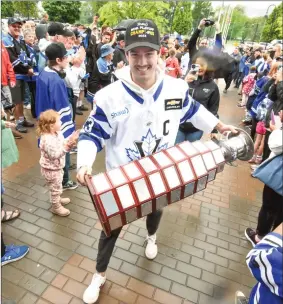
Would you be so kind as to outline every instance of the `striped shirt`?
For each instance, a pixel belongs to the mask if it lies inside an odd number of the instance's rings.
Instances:
[[[246,259],[247,264],[252,274],[258,282],[252,290],[250,297],[249,304],[283,304],[283,248],[282,235],[272,232],[265,236],[249,253]]]

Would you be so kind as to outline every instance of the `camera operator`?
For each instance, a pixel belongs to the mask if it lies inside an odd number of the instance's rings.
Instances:
[[[220,99],[219,89],[217,85],[214,81],[215,61],[215,55],[209,50],[203,49],[199,50],[193,59],[193,63],[190,70],[185,79],[188,84],[189,90],[189,95],[195,100],[196,100],[215,116],[218,117],[218,111]],[[189,122],[185,122],[180,124],[176,140],[176,144],[187,140],[191,142],[201,139],[203,132],[195,127]],[[218,131],[212,131],[213,134]]]
[[[205,27],[212,26],[214,25],[216,30],[216,38],[215,43],[214,50],[219,52],[220,53],[222,45],[222,36],[220,30],[220,26],[218,22],[215,23],[214,21],[207,19],[202,19],[200,22],[198,27],[193,34],[190,39],[188,43],[189,55],[190,55],[189,70],[192,62],[192,58],[197,54],[198,50],[209,47],[209,42],[207,38],[202,38],[200,39],[198,49],[197,48],[197,41],[200,35],[200,34]]]

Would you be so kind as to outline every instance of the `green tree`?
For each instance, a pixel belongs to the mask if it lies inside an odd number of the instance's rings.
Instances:
[[[251,28],[251,40],[255,42],[260,42],[261,34],[261,33],[263,30],[265,20],[264,16],[262,16],[258,17],[250,18]]]
[[[282,33],[282,29],[283,23],[282,25],[283,11],[283,5],[281,2],[281,4],[274,8],[274,9],[267,19],[264,27],[261,40],[264,41],[269,42],[273,40],[274,39],[280,39],[283,37]]]
[[[212,5],[210,1],[195,1],[193,7],[192,12],[193,26],[194,30],[198,25],[201,19],[202,20],[204,18],[208,18],[212,17],[213,13],[213,10]]]
[[[38,15],[37,3],[33,1],[3,1],[1,4],[1,16],[4,17],[11,17],[15,15],[13,14],[18,14],[22,17],[26,17],[28,18],[32,17],[36,18]]]
[[[49,19],[53,21],[57,21],[67,23],[75,23],[75,21],[79,20],[80,16],[80,12],[81,2],[79,1],[43,1],[42,5],[45,10],[48,14],[49,15]]]
[[[92,1],[90,2],[89,2],[92,7],[93,11],[94,14],[98,13],[100,8],[105,5],[108,1]]]
[[[80,11],[80,15],[79,22],[82,24],[91,24],[93,21],[94,9],[93,11],[92,3],[90,2],[85,1],[84,3],[83,1]]]
[[[169,9],[169,4],[161,1],[143,1],[139,2],[135,1],[109,1],[99,9],[100,18],[102,22],[111,26],[117,25],[121,20],[128,19],[139,19],[144,18],[153,20],[157,25],[162,33],[167,26],[168,22],[164,16],[165,12]]]
[[[23,17],[27,17],[29,19],[30,17],[34,17],[34,18],[38,17],[38,12],[37,3],[34,1],[14,1],[13,3],[14,5],[15,13],[17,13]]]
[[[230,26],[228,33],[228,39],[237,39],[241,38],[242,40],[242,34],[243,32],[245,37],[246,36],[245,29],[244,30],[245,25],[248,21],[249,18],[247,16],[245,12],[245,8],[243,6],[239,5],[238,5],[234,8]]]
[[[2,1],[1,4],[1,16],[2,18],[6,17],[10,17],[13,16],[15,11],[13,2],[9,1]]]
[[[192,25],[192,17],[191,2],[179,1],[175,1],[175,7],[173,7],[174,11],[174,16],[173,20],[171,20],[172,24],[172,28],[173,32],[177,32],[177,33],[182,35],[186,35],[191,31]]]

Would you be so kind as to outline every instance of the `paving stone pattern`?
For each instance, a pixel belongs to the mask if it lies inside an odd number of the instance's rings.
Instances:
[[[103,288],[99,304],[194,304],[234,304],[234,292],[240,289],[248,295],[255,282],[245,264],[245,257],[251,248],[249,243],[244,239],[244,230],[247,226],[256,227],[257,216],[261,203],[262,183],[250,177],[249,165],[238,161],[238,167],[226,166],[224,171],[202,192],[165,208],[158,234],[159,253],[155,261],[149,261],[145,258],[143,245],[146,232],[145,220],[141,219],[124,227],[115,248],[107,274],[108,281]],[[64,192],[64,196],[70,197],[72,201],[70,205],[71,216],[64,218],[52,215],[49,211],[49,196],[36,159],[33,166],[27,167],[25,172],[16,176],[6,169],[3,176],[6,192],[4,196],[5,209],[19,208],[22,212],[19,219],[2,225],[5,243],[26,244],[30,245],[30,252],[23,260],[2,267],[2,300],[12,299],[18,304],[76,304],[83,303],[82,296],[85,289],[90,282],[94,271],[99,236],[101,227],[86,189],[81,187],[76,190]],[[236,108],[236,91],[231,91],[230,97],[222,96],[220,116],[225,122],[237,124],[243,111]],[[21,169],[25,161],[21,156]]]

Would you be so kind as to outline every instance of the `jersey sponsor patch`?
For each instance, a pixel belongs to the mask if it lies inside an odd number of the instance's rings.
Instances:
[[[172,110],[178,110],[182,109],[182,99],[165,99],[165,111]]]
[[[111,113],[111,118],[114,119],[114,118],[122,115],[126,115],[129,114],[129,111],[127,107],[126,106],[123,110],[116,112]]]

